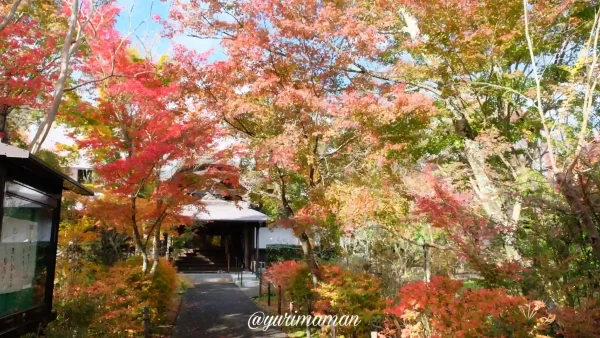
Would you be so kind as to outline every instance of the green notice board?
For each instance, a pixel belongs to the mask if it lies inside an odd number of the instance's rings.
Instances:
[[[34,283],[36,266],[37,250],[37,243],[35,243],[37,236],[37,223],[30,221],[8,217],[4,217],[0,242],[0,316],[27,309],[34,306]]]

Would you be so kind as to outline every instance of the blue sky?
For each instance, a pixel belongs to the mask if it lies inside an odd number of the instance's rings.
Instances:
[[[117,0],[118,7],[122,7],[121,13],[117,21],[116,28],[124,35],[135,28],[140,25],[135,32],[138,37],[144,41],[144,44],[153,46],[152,51],[153,56],[157,57],[164,54],[170,54],[172,42],[183,44],[190,49],[194,49],[199,52],[204,52],[213,49],[212,60],[224,59],[225,56],[221,49],[217,40],[211,40],[201,39],[185,36],[178,36],[171,40],[159,37],[162,27],[152,19],[152,15],[158,15],[164,19],[168,18],[171,1],[151,0]],[[139,42],[133,37],[133,43],[139,47]],[[151,18],[146,20],[149,16]]]
[[[171,5],[171,0],[164,1],[158,0],[154,0],[154,4],[151,7],[152,0],[118,0],[117,5],[122,8],[121,13],[116,24],[116,28],[124,35],[128,34],[131,24],[131,30],[139,26],[136,31],[136,35],[143,40],[145,45],[152,45],[152,57],[156,59],[165,54],[171,54],[171,46],[173,41],[159,37],[162,27],[152,19],[152,15],[156,14],[160,16],[164,19],[168,18],[169,9]],[[182,44],[191,49],[195,49],[199,52],[204,52],[213,49],[214,51],[209,60],[222,60],[227,58],[217,40],[210,40],[200,39],[184,36],[179,36],[174,38],[174,42]],[[53,149],[57,143],[72,145],[73,141],[66,137],[66,132],[63,126],[54,124],[44,144],[44,148],[49,149]],[[86,159],[82,158],[74,165],[85,167],[89,166]],[[138,48],[142,52],[144,48],[140,48],[139,43],[136,38],[132,38],[133,46]],[[35,129],[32,125],[30,132],[31,137],[34,133]],[[130,9],[133,3],[133,10]],[[150,20],[146,20],[149,16]]]

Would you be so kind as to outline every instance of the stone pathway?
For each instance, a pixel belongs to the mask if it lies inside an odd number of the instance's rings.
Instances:
[[[258,330],[251,330],[248,326],[248,320],[251,315],[260,310],[252,300],[232,282],[227,282],[227,276],[231,281],[231,276],[213,274],[214,277],[195,276],[195,278],[190,278],[196,284],[194,288],[187,289],[184,294],[173,338],[193,338],[197,337],[216,338],[244,338],[248,337],[267,338],[284,338],[288,336],[274,327],[265,332]]]

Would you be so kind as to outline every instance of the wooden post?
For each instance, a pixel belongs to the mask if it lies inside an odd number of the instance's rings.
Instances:
[[[307,321],[306,332],[306,338],[310,338],[311,336],[311,330],[310,323],[311,322]],[[307,297],[306,300],[306,304],[307,316],[310,316],[311,314],[310,301]]]
[[[150,333],[149,320],[150,320],[149,313],[149,309],[147,305],[146,307],[145,305],[143,314],[144,326],[144,338],[150,338]]]
[[[169,260],[170,262],[170,250],[171,244],[170,246],[171,237],[167,234],[165,232],[165,241],[166,247],[165,256],[168,262]]]
[[[282,290],[280,285],[278,285],[278,315],[281,315],[282,305]]]
[[[230,270],[230,254],[227,254],[227,271],[229,274]]]
[[[261,272],[259,269],[259,276],[258,274],[259,284],[258,297],[261,297],[262,291],[262,279]]]
[[[268,294],[267,299],[267,304],[269,308],[271,305],[271,284],[269,281],[267,287]]]
[[[255,242],[256,246],[256,254],[255,258],[254,271],[257,276],[258,276],[259,266],[258,261],[259,263],[259,238],[260,222],[258,226],[256,229],[256,238]]]
[[[424,246],[423,244],[424,256],[424,275],[425,273],[424,279],[425,283],[429,283],[430,281],[430,262],[429,247],[426,243]]]
[[[248,226],[244,225],[243,232],[243,241],[244,245],[243,252],[244,250],[242,261],[242,269],[246,267],[250,267],[250,255],[251,251],[250,246],[251,245],[250,226]]]

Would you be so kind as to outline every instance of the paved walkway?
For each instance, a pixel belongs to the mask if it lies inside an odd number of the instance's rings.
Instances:
[[[283,338],[288,336],[278,330],[271,327],[267,332],[248,329],[248,319],[253,313],[260,310],[251,299],[232,282],[226,282],[215,279],[196,278],[193,282],[197,285],[193,288],[186,290],[183,296],[181,307],[178,317],[175,332],[172,338],[193,338],[197,337],[216,338],[244,338],[248,337],[267,338]]]
[[[237,285],[248,297],[253,298],[259,296],[259,282],[253,273],[249,272],[244,272],[239,280],[240,275],[236,273],[231,273],[231,277],[235,285]]]

